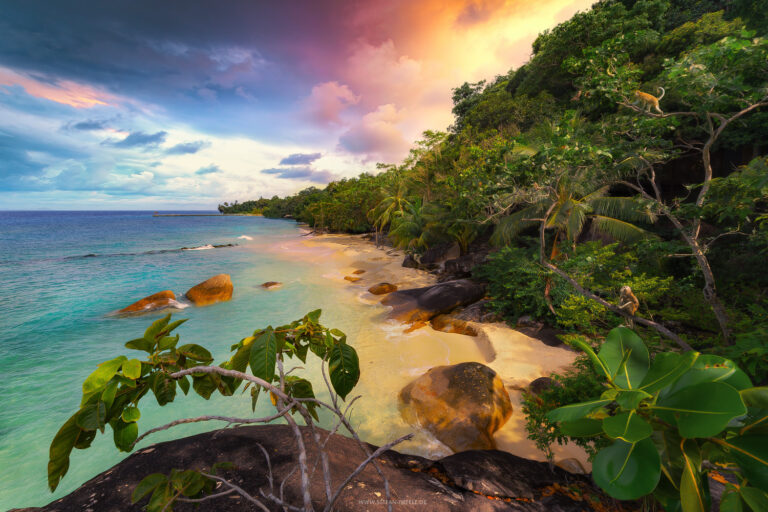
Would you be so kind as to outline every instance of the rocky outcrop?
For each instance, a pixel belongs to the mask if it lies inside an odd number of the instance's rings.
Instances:
[[[477,330],[466,322],[451,315],[438,315],[430,320],[430,323],[433,329],[444,332],[473,336],[473,337],[478,335]]]
[[[229,274],[219,274],[193,287],[186,292],[185,296],[197,306],[204,306],[219,302],[231,300],[233,290],[233,286]]]
[[[409,323],[429,320],[433,317],[443,313],[447,313],[460,306],[471,304],[483,298],[485,291],[485,287],[470,280],[455,280],[421,288],[396,291],[388,295],[382,300],[382,304],[392,306],[390,317]]]
[[[390,293],[397,291],[397,286],[386,282],[382,282],[370,287],[368,290],[368,292],[374,295],[382,295]]]
[[[452,313],[452,317],[465,321],[482,323],[497,322],[501,321],[502,319],[499,314],[489,310],[490,301],[484,299],[469,305]]]
[[[512,407],[509,396],[502,381],[491,368],[476,362],[468,362],[454,365],[435,367],[403,388],[399,395],[401,413],[406,422],[424,428],[454,451],[495,448],[493,435],[512,415]]]
[[[281,282],[272,281],[268,281],[261,284],[260,286],[266,289],[272,289],[276,288],[281,287],[283,283]]]
[[[412,254],[407,254],[404,259],[402,265],[403,267],[408,268],[415,268],[415,269],[419,268],[419,263]]]
[[[459,254],[459,248],[457,244],[453,243],[441,243],[433,246],[426,250],[419,260],[420,264],[428,268],[434,268],[440,265],[449,259],[457,257]]]
[[[176,306],[175,295],[171,290],[165,290],[143,298],[136,302],[118,311],[117,314],[128,314],[143,313]]]
[[[457,279],[471,277],[474,267],[483,263],[487,260],[487,252],[473,252],[462,256],[445,261],[443,272],[441,279],[449,280],[450,279]]]
[[[467,451],[434,461],[389,450],[377,459],[389,483],[392,497],[397,500],[396,510],[419,512],[501,511],[574,512],[588,510],[609,510],[610,500],[597,492],[586,477],[569,473],[563,469],[498,451]],[[298,459],[293,433],[287,425],[235,427],[159,444],[140,450],[107,471],[95,477],[70,494],[44,507],[24,510],[43,512],[69,512],[90,510],[102,512],[141,512],[148,498],[132,505],[130,495],[140,480],[152,473],[168,474],[171,470],[180,468],[207,469],[215,462],[230,462],[236,467],[222,475],[254,496],[259,496],[259,489],[269,490],[265,459],[259,444],[269,453],[276,488],[296,466]],[[387,511],[382,479],[370,464],[343,491],[334,508],[337,512]],[[327,450],[334,487],[344,480],[365,458],[356,441],[334,433],[328,440]],[[176,503],[173,509],[179,512],[231,512],[257,509],[235,494],[198,503]],[[301,505],[299,480],[295,473],[285,481],[284,495],[291,504]],[[321,477],[311,478],[311,493],[315,510],[322,510],[326,501]],[[316,460],[315,445],[308,427],[301,427],[310,462]],[[326,439],[327,432],[320,430],[321,439]],[[577,487],[584,497],[571,492]],[[281,510],[270,505],[269,510]]]

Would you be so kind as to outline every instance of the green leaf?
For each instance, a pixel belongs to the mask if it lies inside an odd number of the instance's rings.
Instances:
[[[645,439],[633,444],[618,440],[611,445],[599,451],[593,462],[593,477],[596,483],[612,497],[622,500],[634,500],[652,492],[658,484],[661,473],[661,468],[659,455],[651,439]]]
[[[154,341],[148,341],[143,338],[138,338],[129,341],[125,343],[125,347],[129,349],[138,350],[144,351],[150,354],[153,352],[154,345]]]
[[[641,389],[649,393],[653,393],[671,384],[689,370],[699,356],[698,352],[689,351],[683,354],[672,352],[666,352],[657,354],[654,359],[648,372],[640,385]]]
[[[763,409],[768,409],[768,387],[752,387],[740,391],[740,394],[745,404],[749,407],[753,407]]]
[[[166,316],[153,322],[146,330],[144,335],[144,339],[152,344],[153,347],[156,342],[156,339],[165,329],[168,324],[171,318],[171,314],[167,314]]]
[[[180,336],[178,334],[175,336],[164,336],[158,340],[158,350],[167,350],[171,349],[175,347],[179,340]]]
[[[69,466],[69,457],[72,450],[79,440],[86,432],[77,426],[76,418],[79,413],[75,413],[62,425],[52,441],[49,450],[48,475],[48,484],[51,491],[56,489],[61,479],[67,473]]]
[[[588,418],[582,418],[571,421],[563,421],[557,424],[561,434],[571,437],[591,437],[603,433],[602,421]]]
[[[722,446],[727,447],[738,463],[746,479],[753,485],[768,493],[768,442],[766,442],[766,436],[750,434],[717,442]]]
[[[190,384],[186,376],[183,377],[177,380],[177,382],[179,386],[184,394],[185,395],[187,395],[190,388]]]
[[[731,420],[745,414],[746,409],[737,390],[727,384],[719,382],[707,382],[684,388],[673,394],[659,399],[656,405],[651,406],[662,418],[671,423],[677,423],[679,434],[684,438],[697,438],[714,436],[720,433],[728,424]]]
[[[126,423],[137,422],[141,416],[140,411],[137,407],[133,406],[129,406],[124,409],[121,415],[121,419]]]
[[[310,312],[305,316],[312,322],[316,324],[319,320],[319,318],[322,312],[321,308]]]
[[[650,364],[650,360],[647,348],[641,338],[630,329],[625,327],[617,327],[610,331],[597,356],[607,367],[614,382],[618,386],[625,389],[637,388],[648,372]]]
[[[347,344],[336,344],[330,349],[329,362],[329,370],[331,383],[336,393],[344,400],[357,383],[360,375],[358,356],[354,348]]]
[[[567,405],[551,411],[547,414],[547,418],[552,422],[571,421],[583,418],[596,409],[612,402],[614,400],[606,399],[599,399],[590,401]]]
[[[135,504],[145,496],[151,492],[159,485],[163,483],[167,483],[167,479],[166,475],[159,473],[154,473],[147,476],[139,482],[132,493],[131,502]]]
[[[254,376],[258,377],[268,382],[272,382],[275,374],[277,343],[275,335],[271,327],[268,328],[252,343],[249,358],[251,370]]]
[[[112,404],[113,404],[116,393],[119,386],[119,381],[115,379],[110,381],[106,386],[103,391],[101,395],[101,400],[105,405],[107,409],[111,408]]]
[[[164,373],[157,373],[154,377],[151,387],[159,405],[163,406],[175,399],[176,391],[176,381],[167,377]]]
[[[141,361],[137,359],[131,359],[124,362],[122,366],[122,372],[124,376],[130,379],[134,380],[138,379],[141,375]]]
[[[738,491],[733,490],[728,492],[724,493],[720,504],[720,512],[744,512],[743,502],[740,495]]]
[[[103,389],[106,385],[119,370],[123,362],[128,359],[124,356],[120,356],[111,360],[103,362],[99,365],[97,369],[88,376],[83,383],[82,387],[83,391],[83,401],[87,400],[88,395]]]
[[[693,440],[684,440],[682,445],[683,463],[684,464],[680,486],[680,495],[682,508],[683,512],[709,512],[710,508],[710,497],[706,478],[702,478],[700,470],[701,464],[701,455],[697,443]]]
[[[86,403],[77,414],[76,424],[82,429],[87,430],[103,430],[105,424],[106,414],[106,407],[104,403],[98,400],[97,400]]]
[[[753,487],[741,487],[740,492],[741,496],[753,512],[763,512],[768,511],[768,496],[765,492]]]
[[[113,429],[113,437],[115,445],[122,451],[130,451],[134,442],[138,436],[138,426],[136,422],[128,423],[124,422],[120,419],[117,419],[110,423]]]
[[[180,346],[176,349],[178,353],[182,354],[188,358],[203,362],[208,362],[213,361],[213,358],[208,350],[201,346],[196,344],[188,344]],[[243,367],[242,370],[237,371],[244,371],[246,367]]]
[[[707,354],[698,357],[690,369],[677,380],[673,385],[662,392],[662,395],[675,393],[681,389],[701,383],[712,382],[724,382],[738,389],[742,389],[752,387],[751,383],[744,373],[738,368],[734,362],[725,358],[718,356]]]
[[[571,345],[581,350],[586,354],[593,364],[598,374],[602,375],[611,380],[612,376],[610,371],[601,359],[599,358],[590,345],[579,339],[575,339],[568,342]]]
[[[609,437],[622,440],[628,443],[635,443],[643,439],[649,438],[653,431],[651,425],[635,413],[635,411],[630,411],[617,414],[617,415],[604,418],[602,422],[602,427],[604,431]]]
[[[614,399],[622,409],[629,410],[637,409],[642,400],[653,397],[645,391],[639,390],[624,390],[619,392]]]

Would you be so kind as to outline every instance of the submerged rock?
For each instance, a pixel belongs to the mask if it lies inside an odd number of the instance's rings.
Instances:
[[[512,404],[503,383],[494,370],[475,361],[453,365],[435,367],[403,388],[399,395],[401,413],[406,422],[423,427],[454,451],[495,448],[493,435],[512,415]]]
[[[170,307],[176,305],[175,298],[176,300],[175,294],[170,290],[165,290],[143,298],[128,306],[118,311],[118,314],[141,313],[154,311]]]
[[[390,293],[398,290],[397,286],[386,282],[384,282],[375,285],[369,288],[368,292],[374,295],[382,295]]]
[[[389,483],[392,497],[402,504],[392,509],[444,512],[477,511],[580,512],[584,510],[610,510],[611,500],[598,492],[587,477],[573,474],[543,462],[531,461],[502,451],[466,451],[435,461],[387,450],[377,460]],[[292,505],[301,505],[300,479],[295,476],[298,453],[293,432],[287,424],[239,427],[209,432],[177,440],[155,444],[151,448],[141,449],[107,471],[96,476],[71,493],[43,507],[23,510],[53,512],[94,510],[101,512],[141,512],[147,503],[146,497],[133,505],[130,495],[140,480],[152,473],[168,474],[172,469],[186,468],[204,470],[217,461],[232,462],[234,469],[222,472],[222,476],[254,496],[259,496],[259,489],[270,492],[265,458],[259,444],[269,453],[275,490],[285,479],[284,496]],[[372,465],[368,465],[342,492],[334,508],[337,512],[387,511],[382,479]],[[328,438],[327,451],[334,490],[366,457],[355,440],[334,433]],[[181,512],[235,512],[256,509],[236,493],[198,503],[174,503],[174,510]],[[326,503],[322,476],[310,480],[310,490],[316,510],[321,510]],[[316,446],[309,427],[300,427],[310,463],[317,460]],[[270,510],[282,510],[264,500]],[[328,432],[318,429],[323,440]],[[367,444],[370,452],[377,448]],[[572,488],[579,488],[578,496]],[[295,477],[287,478],[292,471]]]
[[[223,301],[227,301],[231,299],[233,291],[233,286],[229,274],[219,274],[193,287],[186,292],[185,296],[197,306],[204,306]]]
[[[270,289],[275,288],[282,286],[283,282],[269,281],[268,282],[262,283],[260,286],[266,289]]]
[[[392,306],[391,317],[405,322],[428,321],[433,317],[443,313],[447,313],[459,306],[467,305],[482,299],[485,293],[485,287],[470,280],[462,280],[450,281],[426,287],[397,291],[390,294],[382,300],[382,304]]]

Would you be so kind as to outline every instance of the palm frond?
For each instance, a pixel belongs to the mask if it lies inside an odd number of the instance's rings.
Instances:
[[[656,235],[636,226],[633,224],[616,219],[599,215],[592,216],[594,229],[599,232],[608,235],[616,240],[629,243],[648,238],[654,238]]]
[[[519,233],[528,228],[537,225],[539,221],[531,219],[536,217],[540,213],[541,207],[537,204],[518,211],[501,219],[497,225],[491,237],[491,243],[495,245],[505,245],[510,243]]]
[[[577,203],[573,202],[570,213],[567,220],[566,227],[566,235],[569,240],[574,241],[582,231],[587,218],[587,214],[590,210],[588,206],[582,203]]]
[[[653,223],[657,220],[655,214],[646,208],[634,198],[630,197],[598,197],[589,201],[590,205],[597,214],[633,222],[644,222]]]

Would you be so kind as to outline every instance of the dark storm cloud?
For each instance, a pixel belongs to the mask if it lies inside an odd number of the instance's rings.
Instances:
[[[195,174],[200,175],[206,175],[210,174],[221,173],[222,171],[218,166],[214,164],[210,164],[210,165],[201,168],[196,171]]]
[[[168,132],[162,131],[151,134],[148,134],[140,131],[131,133],[122,140],[116,141],[109,140],[102,143],[104,144],[119,148],[130,148],[151,146],[155,146],[164,142]]]
[[[308,165],[322,157],[322,153],[296,153],[288,156],[282,159],[279,163],[279,165]]]
[[[197,141],[182,143],[180,143],[166,150],[166,154],[171,155],[175,155],[192,154],[196,153],[202,149],[210,146],[209,141]]]
[[[260,173],[272,175],[282,179],[291,179],[309,181],[324,184],[336,179],[336,175],[335,175],[329,171],[321,171],[315,170],[308,166],[304,166],[300,167],[272,168],[262,170]]]

